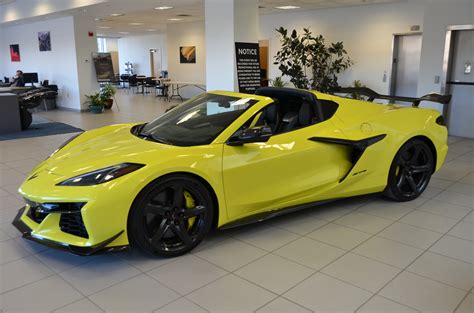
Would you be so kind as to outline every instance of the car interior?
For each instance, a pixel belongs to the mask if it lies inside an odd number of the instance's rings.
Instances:
[[[254,126],[266,126],[271,128],[273,134],[277,134],[289,132],[301,128],[323,121],[331,117],[336,111],[338,106],[335,102],[329,101],[324,101],[323,105],[312,93],[299,90],[291,90],[284,88],[259,88],[255,94],[272,98],[274,102],[263,109],[261,113],[257,115],[257,122],[249,125]]]

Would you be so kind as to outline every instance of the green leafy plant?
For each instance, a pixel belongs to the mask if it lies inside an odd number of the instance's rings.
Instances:
[[[287,82],[283,81],[282,77],[278,77],[274,78],[271,82],[273,87],[282,88],[287,86]]]
[[[308,28],[303,29],[303,34],[299,35],[297,31],[293,30],[289,36],[287,29],[280,27],[277,31],[281,36],[280,40],[282,47],[277,53],[274,64],[279,66],[279,69],[284,76],[289,76],[291,82],[296,88],[307,89],[314,89],[323,92],[331,92],[338,87],[337,75],[348,69],[354,62],[349,58],[342,42],[332,43],[326,46],[325,39],[322,35],[314,36]]]
[[[353,87],[358,88],[367,87],[359,80],[354,80],[353,85]],[[355,92],[351,94],[351,97],[354,99],[361,100],[365,100],[365,98],[363,96],[356,92]]]
[[[86,101],[83,103],[87,105],[91,111],[92,112],[97,113],[101,113],[103,110],[106,104],[106,99],[102,96],[100,92],[96,92],[96,93],[90,95],[86,95]]]
[[[113,98],[116,92],[116,90],[111,84],[107,84],[103,86],[102,86],[100,90],[100,94],[101,96],[104,100],[105,104],[105,108],[109,109],[112,107],[113,103]]]
[[[107,84],[103,86],[100,91],[101,96],[105,99],[110,99],[116,94],[116,90],[111,84]]]

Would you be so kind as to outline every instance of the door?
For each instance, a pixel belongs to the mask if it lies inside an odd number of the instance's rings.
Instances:
[[[223,176],[227,209],[229,219],[243,218],[248,215],[275,209],[283,208],[324,199],[324,194],[332,189],[351,167],[348,154],[347,148],[341,145],[333,145],[312,141],[307,139],[316,136],[328,137],[336,131],[330,120],[286,133],[274,135],[265,143],[254,143],[237,146],[224,145],[223,158]]]
[[[154,77],[159,77],[162,69],[161,68],[161,64],[162,60],[161,51],[160,49],[150,49],[150,54],[151,72],[151,76]]]
[[[419,34],[413,35],[395,35],[394,41],[393,62],[391,94],[393,96],[417,97],[418,77],[420,66],[422,36]]]
[[[452,54],[451,72],[447,82],[449,92],[452,96],[449,113],[449,131],[450,135],[470,138],[474,138],[474,46],[474,30],[460,30],[454,32],[454,40]]]

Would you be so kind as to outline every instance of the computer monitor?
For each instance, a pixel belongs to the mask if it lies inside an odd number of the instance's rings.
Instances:
[[[23,73],[23,80],[25,84],[31,83],[29,84],[37,83],[39,82],[38,77],[38,73]]]

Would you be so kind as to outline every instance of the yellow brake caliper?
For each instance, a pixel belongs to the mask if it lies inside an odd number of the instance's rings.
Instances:
[[[195,201],[191,194],[187,191],[185,189],[183,193],[184,194],[186,206],[187,209],[190,209],[195,208]],[[189,229],[193,226],[196,219],[196,217],[192,217],[188,219],[188,229]]]

